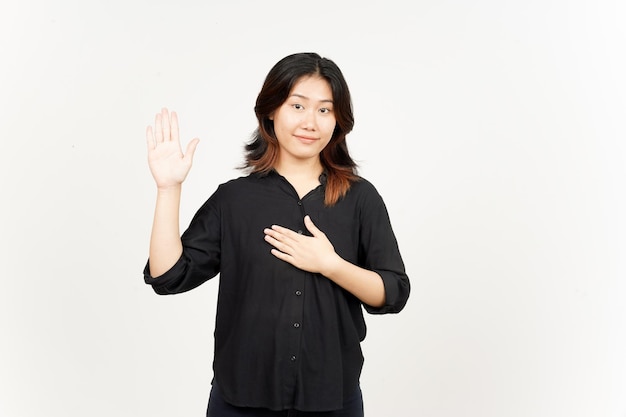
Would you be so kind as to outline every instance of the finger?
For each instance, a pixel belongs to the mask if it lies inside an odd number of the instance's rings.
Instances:
[[[200,140],[198,138],[194,138],[193,140],[189,142],[186,148],[186,151],[184,156],[183,159],[188,160],[191,164],[193,161],[193,157],[198,144]]]
[[[290,229],[280,226],[276,225],[272,225],[270,230],[274,231],[273,236],[277,234],[282,236],[282,239],[286,239],[289,238],[293,240],[294,240],[298,239],[301,235]]]
[[[273,238],[274,240],[279,241],[284,238],[280,233],[270,228],[265,228],[264,231],[266,238],[269,237]]]
[[[284,253],[290,253],[291,248],[287,245],[274,238],[273,236],[266,234],[265,237],[265,241],[267,242],[275,248],[279,250]]]
[[[157,144],[163,142],[163,135],[161,117],[162,119],[161,113],[158,113],[155,117],[155,143]]]
[[[146,139],[147,145],[149,150],[153,150],[155,147],[155,140],[152,128],[151,126],[148,126],[146,130]]]
[[[303,236],[291,230],[274,224],[271,228],[267,228],[263,231],[275,240],[289,247],[294,247],[300,243],[300,240]]]
[[[170,118],[168,110],[164,107],[161,112],[162,125],[163,129],[163,139],[164,141],[168,141],[172,140],[170,132]]]
[[[179,129],[178,120],[176,112],[172,111],[171,114],[171,140],[177,142],[179,141]]]
[[[310,233],[315,237],[322,235],[323,235],[323,232],[317,228],[311,219],[309,215],[305,215],[304,221],[305,225]]]
[[[281,250],[276,249],[272,249],[271,252],[275,257],[284,261],[292,264],[293,266],[293,258],[289,255],[280,251]]]
[[[282,231],[275,230],[271,229],[267,229],[266,234],[270,236],[275,240],[284,244],[292,246],[298,242],[294,236],[292,236],[296,234],[288,229],[282,228]]]

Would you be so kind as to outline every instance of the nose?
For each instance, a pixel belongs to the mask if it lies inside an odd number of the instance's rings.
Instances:
[[[316,122],[316,114],[315,110],[308,110],[304,112],[302,122],[303,127],[308,130],[315,130]]]

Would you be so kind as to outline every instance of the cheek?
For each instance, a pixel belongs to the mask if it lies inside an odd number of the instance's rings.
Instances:
[[[334,131],[334,125],[332,125],[325,134],[324,136],[323,145],[324,148],[329,144],[332,138]]]
[[[281,114],[280,117],[275,118],[275,124],[277,121],[281,129],[287,131],[292,130],[299,125],[300,121],[300,120],[297,116],[293,115],[289,115]]]
[[[331,138],[334,132],[336,126],[336,122],[333,118],[333,120],[327,120],[323,121],[321,127],[324,133],[328,140]]]

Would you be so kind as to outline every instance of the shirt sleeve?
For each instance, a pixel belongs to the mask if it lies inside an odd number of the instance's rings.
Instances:
[[[368,313],[375,314],[398,313],[405,307],[410,291],[410,284],[394,233],[391,224],[387,209],[382,198],[371,184],[368,184],[370,188],[364,197],[360,212],[360,257],[363,267],[379,274],[382,278],[385,290],[385,304],[381,307],[374,307],[363,304]]]
[[[157,294],[165,295],[185,292],[197,287],[209,279],[217,275],[220,269],[221,241],[221,228],[219,210],[216,205],[217,191],[195,214],[190,224],[181,237],[183,248],[181,256],[175,264],[163,274],[157,277],[152,277],[149,268],[149,259],[144,269],[144,280],[146,284],[150,285]]]

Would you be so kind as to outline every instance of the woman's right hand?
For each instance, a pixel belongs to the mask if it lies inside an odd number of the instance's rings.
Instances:
[[[191,167],[194,153],[200,139],[194,138],[187,146],[185,154],[183,154],[179,138],[178,118],[175,112],[169,113],[168,109],[163,108],[161,112],[156,115],[155,120],[154,132],[151,125],[147,127],[146,135],[148,152],[148,161],[151,172],[159,189],[166,189],[180,186],[185,179]]]

